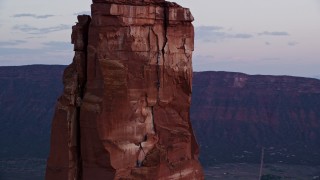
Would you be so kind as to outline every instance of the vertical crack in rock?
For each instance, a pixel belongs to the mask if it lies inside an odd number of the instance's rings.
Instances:
[[[165,6],[163,8],[164,11],[163,12],[164,19],[163,20],[164,36],[164,42],[163,46],[161,50],[163,59],[162,66],[161,64],[162,68],[162,79],[163,77],[162,81],[164,82],[164,78],[165,77],[164,72],[165,74],[165,60],[166,62],[165,55],[166,51],[165,49],[167,45],[168,41],[167,33],[168,29],[169,21],[169,4],[165,4]],[[161,82],[160,78],[161,76],[159,75],[158,77],[159,83]],[[160,72],[160,64],[158,64],[159,69],[158,72]],[[161,84],[160,86],[159,84],[158,94],[160,90],[160,88]],[[162,86],[164,86],[164,83],[163,84]]]
[[[81,174],[82,176],[82,171],[81,148],[81,135],[80,116],[82,99],[84,98],[85,88],[86,83],[87,79],[87,56],[88,36],[89,26],[91,19],[91,17],[87,15],[81,15],[83,16],[78,16],[78,21],[79,21],[75,28],[76,29],[77,29],[77,25],[82,35],[82,37],[83,38],[79,37],[74,41],[74,51],[75,49],[76,53],[79,53],[83,54],[83,57],[77,59],[75,56],[76,69],[78,77],[78,92],[76,100],[76,108],[75,129],[74,136],[76,144],[76,157],[77,161],[76,166],[76,170],[75,175],[71,176],[70,180],[71,179],[75,180],[74,179],[78,180],[82,179]],[[82,44],[84,45],[80,45],[80,44],[77,40],[79,40],[82,39]],[[75,29],[73,33],[80,33],[76,31]],[[79,43],[77,46],[76,43]]]
[[[160,90],[160,62],[161,54],[163,54],[163,52],[164,51],[160,50],[159,43],[159,38],[157,34],[155,33],[153,28],[151,26],[150,30],[155,37],[156,41],[155,44],[156,42],[156,49],[157,53],[156,62],[156,73],[157,79],[156,83],[157,91],[156,103],[158,103],[160,100],[159,94]],[[154,106],[155,105],[151,106],[152,116],[152,120],[153,126],[155,133],[157,132],[156,129],[154,121]],[[150,36],[149,37],[150,39]]]
[[[80,113],[81,109],[81,99],[83,98],[86,81],[86,62],[87,54],[88,34],[88,30],[91,18],[85,15],[83,16],[78,16],[78,23],[72,27],[72,42],[74,46],[75,55],[72,64],[65,69],[63,77],[64,89],[63,95],[59,99],[56,108],[54,119],[52,125],[52,131],[51,144],[50,157],[48,158],[48,162],[46,174],[46,179],[58,179],[62,177],[67,180],[75,180],[81,179],[81,171],[82,167],[81,160]]]
[[[92,18],[86,15],[78,16],[79,23],[73,26],[72,41],[74,45],[75,55],[72,64],[66,68],[63,79],[64,83],[64,91],[57,104],[52,126],[50,154],[48,160],[46,174],[46,180],[63,180],[148,179],[180,179],[187,180],[191,179],[200,180],[204,178],[201,166],[198,160],[198,146],[195,140],[190,121],[190,110],[192,67],[192,58],[194,31],[192,24],[193,18],[189,10],[174,3],[167,2],[163,0],[143,0],[139,1],[123,0],[94,0],[91,6]]]

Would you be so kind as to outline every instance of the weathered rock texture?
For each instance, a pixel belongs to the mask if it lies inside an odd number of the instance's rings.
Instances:
[[[192,79],[192,56],[194,36],[194,30],[192,24],[193,18],[188,9],[183,8],[176,4],[158,0],[131,1],[117,0],[93,0],[92,9],[92,19],[88,16],[78,16],[79,23],[73,27],[72,41],[74,45],[75,55],[73,63],[64,71],[64,92],[58,101],[52,127],[51,148],[47,166],[46,180],[67,179],[99,180],[106,179],[203,179],[202,169],[198,161],[198,146],[195,139],[190,122],[190,110]]]

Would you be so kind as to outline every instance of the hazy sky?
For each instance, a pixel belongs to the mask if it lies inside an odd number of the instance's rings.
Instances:
[[[218,71],[234,71],[255,74],[292,75],[303,76],[314,76],[320,74],[320,0],[190,0],[176,0],[179,4],[190,8],[195,18],[196,42],[193,62],[195,71],[213,70]],[[91,0],[70,0],[66,1],[58,0],[30,0],[26,1],[16,0],[0,0],[0,66],[11,65],[40,64],[69,64],[72,60],[73,54],[70,42],[71,27],[76,21],[76,13],[89,13]]]

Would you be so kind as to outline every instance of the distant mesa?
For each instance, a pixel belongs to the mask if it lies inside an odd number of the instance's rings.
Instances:
[[[284,76],[268,76],[258,75],[252,76],[241,73],[219,72],[200,72],[194,73],[193,86],[193,98],[191,110],[191,117],[195,131],[201,147],[201,159],[205,166],[209,166],[217,163],[236,162],[259,163],[261,148],[264,147],[266,151],[265,156],[266,163],[276,163],[299,164],[320,165],[320,108],[319,104],[320,100],[320,81],[315,79],[298,77]]]

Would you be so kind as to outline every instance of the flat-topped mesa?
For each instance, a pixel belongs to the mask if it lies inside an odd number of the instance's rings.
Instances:
[[[127,1],[115,0],[111,1],[93,0],[92,9],[92,20],[87,16],[78,16],[79,23],[73,27],[72,41],[75,46],[75,55],[74,62],[66,69],[64,78],[65,90],[63,95],[58,101],[52,129],[51,151],[48,161],[46,176],[46,180],[66,179],[70,180],[134,179],[203,179],[203,172],[198,160],[199,150],[192,129],[190,121],[190,112],[192,76],[192,54],[194,47],[194,29],[192,24],[193,18],[189,10],[173,3],[162,1]]]

